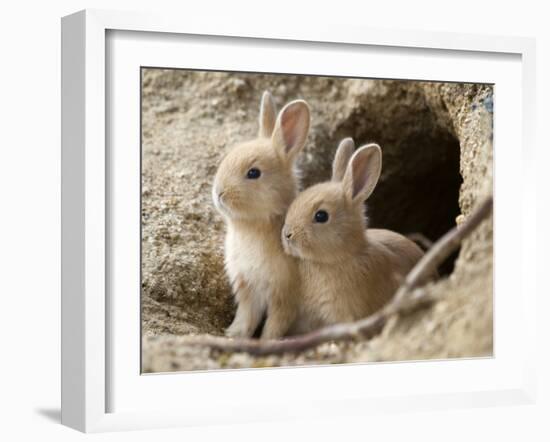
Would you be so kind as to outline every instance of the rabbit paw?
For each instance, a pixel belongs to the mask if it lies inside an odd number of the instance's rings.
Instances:
[[[225,334],[227,337],[238,338],[250,337],[251,335],[249,329],[243,321],[235,321],[226,329]]]

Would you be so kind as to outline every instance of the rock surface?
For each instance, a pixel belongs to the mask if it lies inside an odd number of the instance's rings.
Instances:
[[[300,164],[304,175],[303,186],[328,178],[333,154],[340,138],[353,135],[358,145],[373,141],[381,144],[384,155],[383,176],[368,205],[370,226],[381,226],[405,233],[419,232],[434,240],[466,216],[481,199],[492,192],[493,153],[492,144],[492,86],[483,85],[378,80],[342,79],[319,77],[210,73],[176,70],[144,69],[142,73],[142,289],[143,371],[148,372],[418,359],[492,355],[492,220],[488,220],[463,245],[451,275],[426,288],[442,299],[431,307],[392,321],[379,336],[369,341],[326,344],[297,356],[286,355],[257,358],[242,353],[230,354],[185,346],[186,334],[221,334],[234,315],[234,306],[223,268],[223,222],[210,201],[211,184],[218,164],[231,145],[256,135],[259,97],[264,89],[272,91],[279,108],[291,99],[305,98],[312,108],[312,130]]]

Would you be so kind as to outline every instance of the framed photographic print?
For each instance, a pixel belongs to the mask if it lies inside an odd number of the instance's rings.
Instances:
[[[62,24],[62,422],[85,432],[344,415],[424,408],[479,406],[531,402],[534,394],[533,347],[535,300],[533,269],[525,261],[535,247],[531,166],[534,83],[534,43],[530,39],[308,26],[299,30],[235,22],[220,24],[205,20],[102,11],[84,11],[64,18]]]

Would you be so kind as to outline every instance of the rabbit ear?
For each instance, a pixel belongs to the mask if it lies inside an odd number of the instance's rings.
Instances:
[[[358,149],[353,155],[348,164],[343,180],[343,184],[346,194],[350,201],[357,202],[364,202],[370,195],[374,189],[380,176],[382,163],[382,153],[380,147],[376,144],[369,144]]]
[[[342,140],[339,145],[335,154],[332,167],[332,176],[331,180],[336,182],[342,180],[344,176],[348,162],[353,154],[355,148],[355,144],[352,138],[349,137]]]
[[[292,161],[304,146],[308,135],[310,124],[310,112],[309,107],[305,101],[301,100],[297,100],[287,104],[281,111],[278,116],[273,133],[272,138],[273,146],[281,158]]]
[[[275,124],[276,116],[276,108],[275,103],[273,97],[269,91],[264,91],[262,97],[260,106],[259,127],[259,137],[271,138]]]

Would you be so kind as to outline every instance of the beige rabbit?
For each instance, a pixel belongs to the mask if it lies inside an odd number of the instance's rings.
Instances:
[[[220,165],[215,177],[213,188],[213,198],[215,205],[224,217],[227,225],[225,245],[225,260],[226,268],[238,306],[234,321],[226,331],[227,336],[240,337],[251,337],[265,314],[267,318],[262,333],[262,338],[279,338],[287,332],[297,313],[299,278],[297,260],[284,252],[280,239],[285,214],[288,207],[297,194],[298,180],[295,170],[295,162],[299,152],[304,147],[310,126],[310,112],[306,101],[296,100],[284,106],[277,118],[273,99],[268,92],[264,92],[261,103],[259,136],[255,139],[238,145],[229,152]]]
[[[334,323],[354,321],[369,315],[380,308],[392,297],[402,280],[423,254],[420,248],[410,240],[399,234],[388,230],[366,229],[366,220],[364,214],[364,202],[371,194],[380,176],[382,156],[380,147],[375,144],[370,144],[359,149],[351,156],[354,147],[352,139],[342,141],[333,164],[333,176],[331,181],[315,185],[302,192],[289,207],[282,233],[282,241],[286,252],[300,258],[300,268],[302,296],[298,317],[290,333],[301,333]]]

